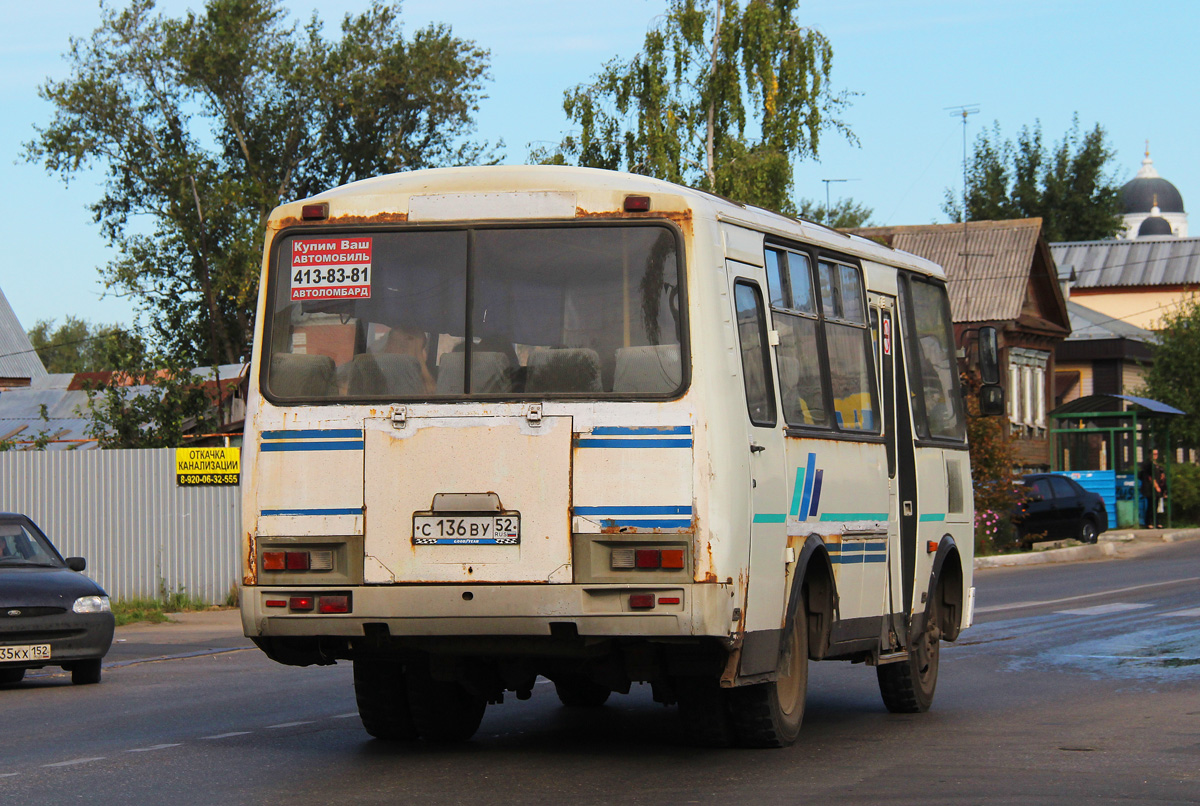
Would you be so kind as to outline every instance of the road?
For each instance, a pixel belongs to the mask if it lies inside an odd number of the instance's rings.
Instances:
[[[944,645],[937,701],[927,715],[890,715],[882,707],[872,668],[841,663],[813,664],[804,730],[799,744],[783,750],[702,750],[689,746],[672,710],[653,703],[647,686],[592,712],[561,708],[550,685],[537,685],[532,700],[491,707],[475,740],[460,746],[391,745],[370,739],[357,723],[349,665],[304,669],[275,666],[230,630],[229,615],[191,625],[122,628],[100,686],[72,687],[69,677],[46,670],[0,693],[0,791],[9,803],[307,804],[312,803],[800,803],[1199,803],[1200,783],[1200,540],[1182,544],[1132,547],[1121,560],[979,571],[977,624],[954,645]]]

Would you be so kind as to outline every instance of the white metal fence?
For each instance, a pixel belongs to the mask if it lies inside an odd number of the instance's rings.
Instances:
[[[105,450],[52,452],[30,451],[0,452],[0,511],[24,513],[34,520],[65,556],[84,556],[89,564],[86,573],[104,587],[111,597],[157,596],[161,591],[180,592],[214,603],[223,602],[238,577],[240,518],[239,487],[177,487],[173,449],[147,450]]]

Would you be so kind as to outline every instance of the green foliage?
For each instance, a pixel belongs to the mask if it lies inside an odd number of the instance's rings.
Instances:
[[[1171,465],[1170,503],[1176,527],[1181,523],[1200,524],[1200,466],[1189,463]]]
[[[801,198],[797,213],[797,217],[838,229],[850,229],[872,225],[870,219],[873,214],[873,209],[848,198],[839,199],[828,206],[807,198]]]
[[[144,359],[145,347],[138,334],[116,325],[93,324],[84,319],[68,315],[62,325],[55,327],[55,320],[38,320],[26,335],[49,373],[71,373],[100,371],[120,368]]]
[[[303,29],[289,22],[281,0],[208,0],[202,13],[173,18],[157,13],[153,0],[133,0],[121,11],[102,1],[102,22],[89,39],[73,39],[67,55],[69,75],[43,84],[41,94],[54,108],[54,117],[25,148],[24,156],[67,181],[93,166],[106,170],[105,191],[90,209],[118,257],[100,272],[111,292],[134,297],[147,314],[158,346],[178,361],[192,366],[234,363],[248,354],[259,278],[262,231],[271,210],[280,203],[380,173],[491,160],[489,147],[469,140],[487,68],[488,52],[452,35],[445,25],[429,25],[407,38],[401,30],[399,5],[376,1],[362,14],[345,16],[339,40],[326,38],[315,15]]]
[[[1158,341],[1153,363],[1148,366],[1144,378],[1145,389],[1138,393],[1185,411],[1184,415],[1172,418],[1170,425],[1172,437],[1190,446],[1200,446],[1200,301],[1189,295],[1176,307],[1165,313],[1157,330]]]
[[[1077,114],[1070,129],[1051,150],[1045,146],[1040,122],[1021,128],[1015,143],[1003,138],[998,121],[978,135],[967,169],[966,217],[970,220],[998,220],[1042,217],[1045,236],[1049,242],[1103,239],[1114,236],[1122,227],[1119,186],[1109,168],[1115,153],[1106,141],[1104,129],[1098,124],[1086,134],[1081,134]],[[955,222],[963,219],[962,195],[951,189],[946,189],[943,211]]]
[[[43,425],[38,431],[32,434],[18,433],[6,439],[0,440],[0,452],[12,450],[33,450],[44,451],[53,440],[54,433],[49,426],[48,408],[46,404],[39,404],[39,417]]]
[[[203,386],[205,378],[173,361],[159,358],[151,360],[140,369],[114,373],[108,381],[88,389],[88,436],[97,440],[100,448],[154,448],[183,446],[190,434],[212,433],[219,423],[212,391]]]
[[[169,621],[168,614],[173,613],[211,610],[215,607],[207,602],[187,594],[184,587],[180,585],[175,592],[167,591],[164,582],[160,580],[160,593],[158,598],[141,597],[113,600],[111,605],[116,625],[121,626],[138,622],[161,623]]]
[[[990,554],[1011,547],[1015,542],[1015,531],[1008,515],[1021,498],[1021,493],[1013,483],[1013,469],[1016,465],[1015,448],[1004,438],[1005,416],[981,416],[978,401],[979,377],[971,372],[961,377],[967,400],[967,428],[974,496],[976,537],[976,551],[980,554]]]
[[[797,0],[750,0],[743,9],[736,0],[713,0],[711,8],[700,8],[697,0],[672,0],[658,25],[647,33],[642,50],[629,61],[611,60],[592,82],[565,91],[564,110],[578,130],[566,136],[556,150],[540,150],[531,155],[531,161],[629,171],[703,189],[771,209],[791,212],[792,161],[817,155],[821,132],[833,128],[854,141],[852,134],[836,114],[848,104],[848,94],[830,90],[833,48],[821,32],[801,26],[795,19]]]

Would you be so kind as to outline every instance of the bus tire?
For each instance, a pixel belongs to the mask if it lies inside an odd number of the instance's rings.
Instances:
[[[876,666],[876,672],[882,698],[888,710],[893,713],[918,713],[927,711],[931,705],[935,694],[940,656],[942,591],[939,585],[929,604],[921,633],[915,637],[910,646],[907,660]]]
[[[791,745],[798,737],[804,714],[807,689],[809,651],[806,609],[802,603],[789,634],[783,637],[775,681],[730,689],[732,721],[740,744],[747,747],[783,747]]]
[[[715,748],[733,746],[736,742],[729,706],[729,689],[721,689],[719,677],[691,676],[677,679],[676,694],[682,726],[688,741],[698,746]]]
[[[578,674],[571,674],[556,677],[553,682],[559,699],[563,706],[574,708],[595,708],[603,706],[612,693],[610,689]]]
[[[419,736],[412,720],[404,678],[403,667],[399,662],[360,658],[353,661],[353,672],[355,696],[361,721],[366,732],[377,739],[393,741],[413,741]]]
[[[437,680],[432,677],[427,662],[418,661],[408,666],[405,677],[408,693],[408,702],[414,726],[419,734],[428,741],[446,743],[467,741],[477,732],[487,705],[485,699],[469,691],[458,682]]]

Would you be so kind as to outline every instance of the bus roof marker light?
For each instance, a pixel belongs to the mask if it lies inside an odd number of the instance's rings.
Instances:
[[[306,204],[302,206],[301,216],[302,220],[307,221],[324,220],[328,218],[328,203],[315,203],[313,204]]]
[[[650,209],[650,196],[643,196],[631,195],[624,198],[624,212],[648,212]]]

